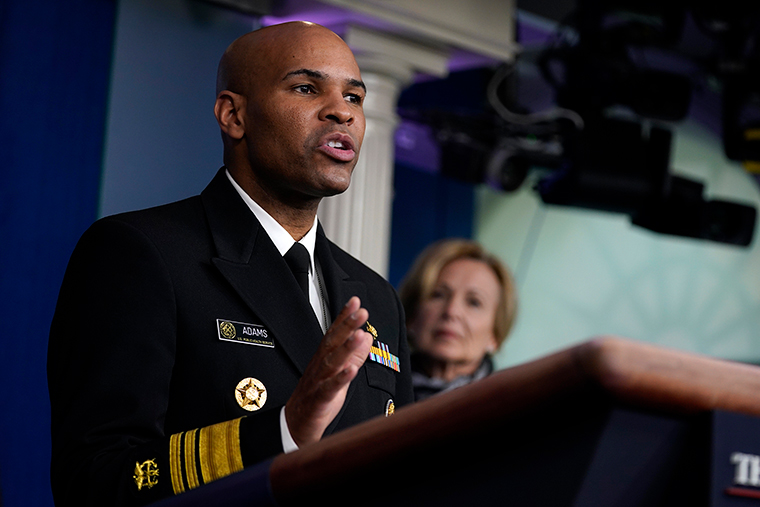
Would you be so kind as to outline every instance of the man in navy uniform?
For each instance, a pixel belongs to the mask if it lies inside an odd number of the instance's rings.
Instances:
[[[81,238],[67,268],[51,330],[48,358],[48,379],[52,410],[53,452],[51,474],[56,505],[140,505],[208,483],[282,452],[311,444],[324,436],[372,417],[393,414],[394,407],[412,401],[412,395],[403,311],[394,290],[385,280],[328,240],[315,217],[320,199],[347,190],[366,130],[362,104],[367,93],[352,52],[338,36],[320,25],[296,22],[263,28],[233,41],[220,61],[214,112],[223,136],[224,165],[201,195],[160,207],[108,217],[97,221]]]

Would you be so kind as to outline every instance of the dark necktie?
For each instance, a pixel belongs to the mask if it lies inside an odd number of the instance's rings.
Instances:
[[[294,275],[296,280],[304,293],[308,302],[309,298],[308,275],[310,264],[310,260],[308,252],[305,246],[296,241],[284,256],[284,258]]]

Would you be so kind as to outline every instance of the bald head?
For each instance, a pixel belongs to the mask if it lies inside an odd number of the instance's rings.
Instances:
[[[215,115],[221,128],[224,145],[224,162],[233,177],[256,202],[269,212],[283,208],[305,210],[305,223],[310,229],[320,198],[346,191],[361,147],[366,125],[363,109],[366,89],[353,53],[341,38],[325,27],[307,22],[291,22],[263,28],[240,37],[227,48],[219,64]]]
[[[353,55],[343,40],[336,34],[323,26],[303,21],[294,21],[265,27],[241,36],[230,44],[221,58],[218,69],[216,87],[217,94],[224,90],[245,94],[249,86],[256,82],[256,78],[261,76],[263,70],[270,68],[273,62],[282,62],[282,58],[287,58],[288,54],[306,42],[316,48],[326,45],[343,45],[353,61]]]

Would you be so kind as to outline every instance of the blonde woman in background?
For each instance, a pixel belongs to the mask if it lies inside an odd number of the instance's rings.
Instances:
[[[417,401],[438,393],[447,391],[485,377],[493,371],[492,356],[506,339],[515,319],[517,304],[516,292],[512,276],[502,262],[474,241],[461,239],[447,239],[432,244],[422,252],[400,285],[399,292],[406,314],[407,333],[412,351],[413,384]]]

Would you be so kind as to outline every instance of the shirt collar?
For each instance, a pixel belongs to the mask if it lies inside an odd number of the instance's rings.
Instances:
[[[292,247],[295,241],[289,233],[270,215],[249,196],[238,184],[226,168],[225,173],[232,185],[256,217],[274,244],[280,254],[284,256],[287,251]],[[313,225],[307,233],[299,242],[306,247],[310,257],[310,268],[313,274],[315,242],[316,244],[317,217],[315,216]]]

